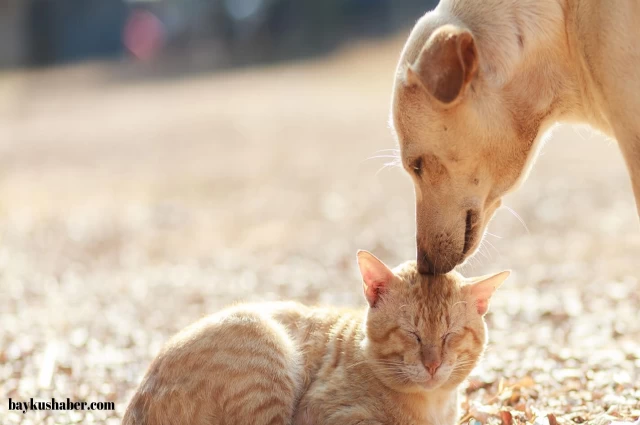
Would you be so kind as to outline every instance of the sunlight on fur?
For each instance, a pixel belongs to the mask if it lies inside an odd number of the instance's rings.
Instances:
[[[153,362],[128,407],[123,425],[222,424],[282,425],[383,424],[409,425],[419,423],[455,424],[458,418],[458,389],[482,356],[487,340],[484,318],[492,295],[508,276],[508,272],[467,280],[456,272],[438,276],[425,276],[418,273],[416,262],[407,262],[392,270],[370,253],[360,250],[358,260],[367,307],[359,310],[342,310],[330,308],[313,308],[292,302],[237,305],[205,318],[182,331],[167,344]]]

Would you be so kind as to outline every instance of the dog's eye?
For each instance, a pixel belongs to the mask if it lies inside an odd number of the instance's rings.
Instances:
[[[413,170],[418,177],[420,177],[422,173],[422,169],[423,163],[422,158],[417,158],[419,159],[415,160],[412,166]]]

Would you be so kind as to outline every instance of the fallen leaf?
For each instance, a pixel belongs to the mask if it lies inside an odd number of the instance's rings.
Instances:
[[[517,382],[514,386],[515,387],[525,388],[529,388],[533,387],[537,384],[531,376],[525,376]]]
[[[500,415],[502,422],[503,425],[512,425],[513,421],[513,417],[510,411],[502,410],[501,412],[500,410]],[[549,424],[552,425],[554,424]]]

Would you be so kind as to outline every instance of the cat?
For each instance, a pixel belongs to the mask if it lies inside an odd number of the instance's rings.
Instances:
[[[481,357],[486,343],[486,326],[484,320],[492,294],[509,275],[509,271],[474,279],[466,279],[454,271],[446,275],[431,276],[418,273],[416,262],[407,262],[392,270],[369,252],[359,251],[357,257],[368,307],[358,310],[312,308],[292,302],[237,305],[196,322],[171,339],[152,363],[128,407],[123,420],[123,425],[420,425],[424,424],[453,425],[459,419],[457,390]]]

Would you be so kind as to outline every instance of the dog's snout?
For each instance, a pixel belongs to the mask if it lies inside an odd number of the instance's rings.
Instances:
[[[423,275],[428,275],[445,274],[451,271],[458,263],[459,254],[454,258],[450,257],[448,253],[443,251],[432,254],[429,253],[423,244],[422,245],[419,240],[417,243],[417,256],[416,260],[417,264],[418,272]]]
[[[425,249],[418,243],[417,258],[417,262],[418,272],[423,275],[428,275],[445,274],[452,270],[455,265],[448,261],[443,257],[437,258],[439,257],[430,256]],[[439,258],[442,261],[438,261]]]
[[[465,259],[475,248],[481,233],[482,224],[481,211],[474,209],[451,212],[459,217],[458,221],[446,231],[433,232],[443,225],[436,221],[418,218],[418,230],[416,234],[417,257],[416,257],[418,272],[423,275],[429,275],[446,274],[462,263]],[[443,214],[440,220],[446,220],[446,215]],[[420,209],[418,209],[418,217],[420,214]]]
[[[479,215],[478,211],[474,210],[468,210],[466,215],[465,226],[464,245],[462,254],[463,256],[467,254],[472,246],[475,242],[477,231],[476,233],[476,228],[479,223]]]
[[[434,273],[434,268],[428,257],[426,253],[422,248],[418,246],[417,255],[417,264],[419,273],[425,275]]]

